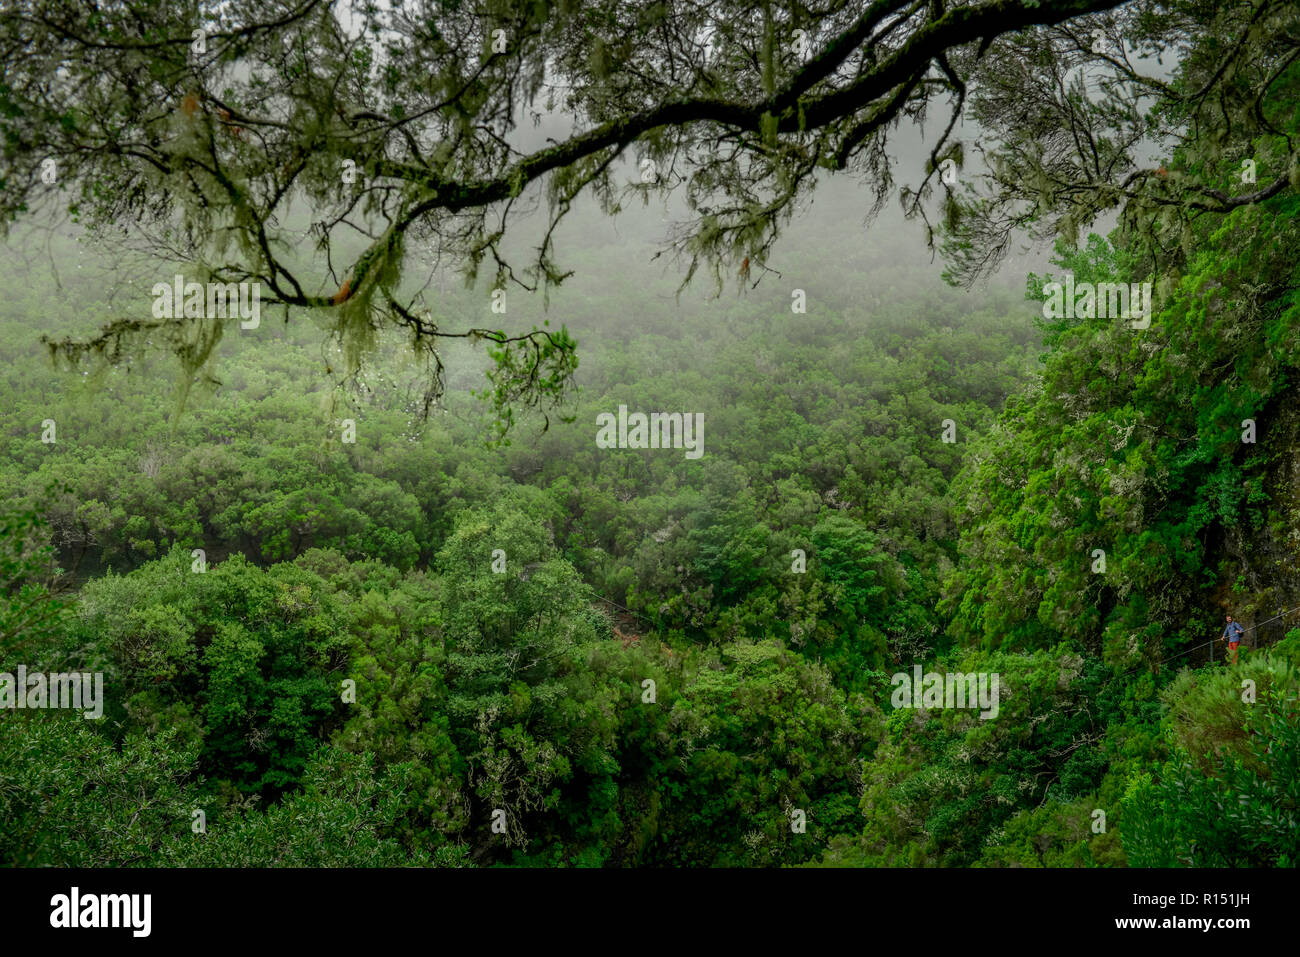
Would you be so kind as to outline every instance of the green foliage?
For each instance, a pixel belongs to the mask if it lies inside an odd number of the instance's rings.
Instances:
[[[44,645],[57,632],[65,602],[52,596],[49,586],[54,572],[54,550],[50,544],[47,524],[37,511],[17,509],[7,502],[0,513],[0,666],[23,660],[29,660],[45,651]]]
[[[1293,704],[1300,685],[1294,666],[1269,655],[1198,681],[1189,673],[1167,691],[1170,710],[1167,725],[1174,742],[1173,758],[1152,771],[1133,773],[1124,796],[1125,815],[1124,848],[1131,865],[1150,867],[1293,867],[1300,864],[1300,714]],[[1257,682],[1255,703],[1242,702],[1242,682],[1247,679]]]
[[[264,813],[244,813],[220,821],[206,834],[193,836],[180,854],[183,867],[348,867],[463,866],[464,853],[448,846],[433,853],[419,847],[408,847],[396,839],[407,804],[407,796],[413,786],[411,765],[392,766],[382,777],[375,774],[368,757],[325,748],[308,765],[299,791]]]
[[[108,575],[89,584],[83,594],[74,641],[98,652],[92,662],[115,692],[109,715],[129,728],[175,726],[201,741],[200,767],[205,776],[226,780],[245,793],[273,796],[296,783],[317,743],[341,720],[337,672],[347,651],[343,616],[315,574],[286,564],[264,571],[237,556],[197,574],[187,553],[175,548],[165,559],[145,565],[129,576]]]
[[[178,421],[150,363],[82,386],[32,364],[30,325],[57,293],[70,305],[69,324],[93,326],[107,317],[96,283],[77,275],[61,290],[10,261],[16,319],[0,321],[0,349],[10,372],[0,416],[0,478],[12,510],[0,522],[0,659],[105,672],[104,720],[31,713],[0,721],[0,841],[9,862],[37,865],[338,866],[963,866],[1294,865],[1297,633],[1233,668],[1208,668],[1195,645],[1218,635],[1224,602],[1253,624],[1298,603],[1295,389],[1296,203],[1286,194],[1198,227],[1181,275],[1164,279],[1152,327],[1140,334],[1103,319],[1031,321],[1025,305],[994,289],[978,309],[882,252],[889,238],[835,235],[844,262],[793,253],[792,272],[820,279],[809,313],[791,314],[787,290],[753,286],[745,303],[676,303],[593,240],[586,264],[629,279],[560,298],[567,322],[551,348],[484,334],[497,348],[479,368],[458,373],[427,424],[422,376],[368,320],[397,263],[380,250],[369,286],[339,316],[344,349],[323,356],[352,375],[362,338],[384,356],[352,393],[323,386],[318,342],[290,327],[265,340],[227,336],[212,353],[226,386],[198,383]],[[595,447],[594,417],[622,406],[702,413],[706,455]],[[890,674],[919,663],[926,670],[1000,675],[999,715],[893,707]],[[1152,271],[1142,244],[1124,230],[1057,253],[1078,281],[1138,281]],[[527,442],[501,443],[503,419],[472,398],[486,368],[489,393],[534,428]],[[528,397],[540,391],[568,404],[544,430]],[[448,318],[484,308],[474,289],[440,303]],[[568,390],[575,338],[584,340],[582,393]],[[546,323],[520,295],[510,309],[540,330]],[[33,426],[56,418],[60,442],[40,444]],[[611,46],[592,68],[607,72],[627,52]],[[1261,426],[1257,445],[1240,441],[1244,418]],[[356,444],[339,440],[344,414],[356,424]],[[1241,702],[1241,680],[1255,681],[1258,704]],[[207,813],[206,834],[190,829],[194,809]],[[957,423],[958,442],[941,440],[944,419]]]
[[[0,722],[0,829],[0,860],[5,866],[44,867],[123,867],[171,863],[170,846],[190,829],[191,809],[199,806],[194,779],[195,754],[193,748],[182,747],[170,730],[155,735],[131,734],[118,748],[79,715],[33,712],[7,715]]]

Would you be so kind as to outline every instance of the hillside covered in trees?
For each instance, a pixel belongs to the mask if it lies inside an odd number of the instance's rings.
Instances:
[[[579,284],[551,304],[580,342],[582,365],[572,422],[523,420],[508,445],[496,446],[469,349],[443,410],[421,423],[397,357],[351,392],[330,389],[317,334],[284,327],[229,340],[211,370],[222,384],[196,387],[175,419],[175,368],[163,358],[78,381],[39,362],[31,334],[56,294],[93,319],[101,283],[93,255],[56,290],[49,274],[12,256],[4,268],[28,298],[7,324],[3,477],[11,602],[4,625],[7,656],[32,670],[105,672],[105,721],[42,713],[0,723],[8,864],[312,864],[761,865],[804,863],[946,865],[1286,864],[1294,860],[1295,712],[1300,633],[1231,667],[1187,671],[1151,664],[1215,633],[1223,597],[1242,615],[1290,597],[1289,571],[1236,560],[1231,541],[1257,559],[1264,541],[1291,557],[1295,540],[1275,531],[1292,518],[1267,490],[1295,461],[1284,409],[1256,450],[1226,425],[1199,450],[1133,433],[1117,448],[1115,422],[1183,421],[1198,435],[1189,389],[1160,374],[1161,365],[1223,354],[1188,321],[1187,344],[1135,358],[1088,419],[1069,409],[1085,367],[1123,362],[1131,343],[1101,328],[1047,329],[1020,295],[991,286],[978,300],[925,279],[925,262],[892,261],[885,232],[871,232],[810,290],[806,315],[762,285],[742,300],[672,297],[670,282]],[[701,410],[705,454],[596,447],[596,417],[617,407]],[[999,720],[967,712],[893,708],[890,675],[912,668],[1001,675]],[[1224,421],[1257,410],[1221,384]],[[1095,239],[1074,274],[1105,268],[1107,245]],[[1242,363],[1258,363],[1268,332],[1244,338]],[[487,293],[452,297],[448,309],[484,309]],[[1159,324],[1175,343],[1184,320],[1175,305]],[[1090,544],[1107,546],[1107,574],[1093,577]],[[592,248],[592,275],[623,265]],[[1240,701],[1241,679],[1257,681],[1257,703]],[[40,441],[45,419],[57,423],[56,442]]]
[[[480,58],[458,6],[399,25],[378,67],[314,4],[269,27],[214,34],[207,85],[186,54],[106,15],[28,37],[31,18],[0,8],[0,39],[26,42],[106,82],[73,98],[51,71],[5,79],[0,209],[12,221],[0,266],[0,674],[102,674],[102,715],[16,702],[22,686],[0,677],[0,863],[6,866],[847,867],[1290,867],[1300,863],[1300,170],[1300,24],[1289,6],[1260,0],[1229,11],[1192,3],[831,4],[826,14],[725,20],[713,52],[684,67],[674,56],[699,44],[657,4],[496,15],[524,40]],[[170,283],[264,287],[259,321],[190,312]],[[518,90],[552,70],[572,81],[573,132],[548,115],[520,133]],[[695,422],[695,444],[629,441],[628,412]],[[931,674],[980,676],[979,709],[898,685]],[[825,42],[801,56],[771,38],[795,23]],[[68,222],[37,203],[44,152],[62,163],[46,182]],[[1229,613],[1247,629],[1239,657],[1217,642]],[[1115,71],[1092,98],[1078,70]],[[984,143],[952,138],[965,109]],[[930,138],[884,142],[905,120]],[[673,258],[653,258],[680,218]],[[941,93],[957,105],[935,125]]]

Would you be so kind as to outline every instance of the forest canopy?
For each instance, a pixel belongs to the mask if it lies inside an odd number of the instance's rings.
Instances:
[[[36,706],[0,712],[0,858],[6,866],[668,866],[1289,867],[1300,861],[1300,572],[1300,237],[1297,220],[1300,13],[1294,4],[1048,0],[776,4],[630,2],[355,5],[255,0],[217,5],[0,3],[0,197],[9,239],[0,267],[10,297],[0,319],[0,703],[16,673],[96,673],[106,689],[98,719]],[[631,408],[706,422],[703,453],[601,440],[597,425]],[[974,680],[966,705],[933,693],[898,694],[911,675]],[[254,322],[240,285],[253,286],[283,322]],[[236,290],[215,317],[188,285]],[[1244,623],[1244,644],[1224,646],[1226,613]],[[705,295],[685,284],[702,269],[716,281]],[[182,360],[179,406],[165,350]],[[659,252],[685,258],[656,274]]]

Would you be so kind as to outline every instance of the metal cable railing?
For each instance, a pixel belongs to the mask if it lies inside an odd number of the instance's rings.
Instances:
[[[1206,647],[1210,648],[1209,663],[1213,663],[1214,659],[1213,651],[1214,645],[1221,640],[1217,638],[1193,646],[1176,654],[1139,665],[1122,673],[1119,677],[1128,675],[1145,668],[1171,661]],[[1242,638],[1251,633],[1257,631],[1263,626],[1275,621],[1283,620],[1300,609],[1300,605],[1283,611],[1271,618],[1258,622],[1247,629],[1243,629]],[[1253,647],[1258,648],[1273,644],[1285,635],[1285,628],[1279,628],[1277,636],[1261,644],[1257,642]]]

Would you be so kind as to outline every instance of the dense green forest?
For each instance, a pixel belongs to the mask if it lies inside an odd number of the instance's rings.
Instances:
[[[0,290],[0,863],[6,866],[845,867],[1291,867],[1300,863],[1300,191],[1300,27],[1287,4],[1131,3],[1023,3],[831,5],[817,57],[774,50],[781,17],[726,18],[721,52],[682,80],[675,56],[698,46],[690,29],[671,31],[665,5],[534,5],[510,22],[525,39],[481,59],[458,4],[438,5],[438,30],[403,23],[384,70],[345,43],[331,12],[249,3],[272,24],[214,37],[208,86],[181,46],[107,13],[31,38],[28,19],[0,8],[0,39],[34,44],[105,87],[71,94],[35,66],[0,83]],[[181,276],[259,281],[268,290],[259,325],[158,312],[156,285]],[[623,410],[695,416],[700,453],[602,443],[600,421]],[[103,674],[102,715],[11,703],[17,672]],[[515,127],[549,70],[574,81],[568,107],[596,133]],[[899,695],[899,678],[932,673],[994,680],[991,708]],[[1154,287],[1145,321],[1050,303],[1068,288]],[[921,121],[941,93],[958,103],[940,137],[891,157],[878,133]],[[635,177],[638,137],[649,162],[693,168],[653,203],[644,164],[620,210],[610,170]],[[57,155],[70,183],[64,221],[34,201],[41,149]],[[895,174],[925,177],[904,216],[876,214]],[[1088,56],[1117,72],[1099,99],[1075,84]],[[1225,613],[1248,628],[1240,657],[1224,660]],[[1081,46],[1069,18],[1097,13],[1101,47]],[[674,260],[653,258],[679,217],[691,220]],[[964,108],[986,144],[949,141]],[[536,201],[520,235],[505,223],[520,195]],[[1043,239],[1041,259],[1019,257],[1008,235]],[[188,37],[189,23],[146,3],[161,25]],[[324,293],[297,283],[326,258]],[[1134,80],[1176,38],[1176,59]],[[1150,170],[1128,155],[1158,145]],[[699,267],[719,282],[684,286]],[[240,58],[275,61],[263,76]]]
[[[760,286],[739,300],[673,296],[671,279],[649,273],[641,289],[591,280],[557,296],[549,308],[579,340],[582,365],[569,422],[525,416],[505,444],[494,443],[478,354],[466,345],[442,410],[420,419],[397,347],[350,387],[334,388],[318,330],[278,324],[228,340],[178,416],[175,365],[164,358],[81,377],[50,369],[32,332],[51,318],[104,319],[102,263],[88,250],[70,277],[31,256],[10,255],[4,269],[23,296],[6,317],[2,481],[6,494],[6,658],[49,671],[103,671],[108,689],[102,722],[39,713],[0,721],[7,864],[1038,865],[1292,864],[1297,724],[1285,701],[1297,691],[1300,633],[1229,668],[1146,667],[1216,628],[1215,589],[1237,586],[1217,541],[1232,533],[1262,540],[1289,517],[1258,490],[1275,448],[1234,452],[1232,420],[1261,407],[1251,384],[1216,387],[1220,432],[1199,424],[1189,393],[1214,386],[1162,376],[1162,363],[1217,362],[1196,312],[1176,300],[1160,318],[1172,347],[1135,357],[1126,331],[1050,327],[1021,294],[992,285],[977,298],[936,284],[928,263],[892,254],[887,230],[856,234],[848,219],[823,237],[853,251],[828,268],[808,237],[808,312],[792,314],[786,290]],[[912,666],[1002,676],[1000,721],[961,711],[893,709],[889,675]],[[595,447],[595,417],[618,406],[703,412],[705,454]],[[1159,405],[1166,429],[1177,414],[1206,449],[1133,436],[1117,448],[1108,431]],[[1109,245],[1097,238],[1068,264],[1078,277],[1113,265]],[[1290,319],[1282,311],[1237,360],[1250,366]],[[585,249],[594,277],[626,269],[616,250]],[[1111,555],[1104,582],[1089,585],[1089,545],[1101,540]],[[1090,366],[1128,361],[1130,374],[1076,384]],[[484,309],[485,290],[455,291],[446,309]],[[1256,704],[1240,701],[1241,679],[1258,683]],[[79,256],[70,240],[53,240],[63,262]],[[1094,394],[1091,417],[1064,407]],[[1180,575],[1178,598],[1159,598]],[[1289,210],[1270,227],[1290,231]]]

